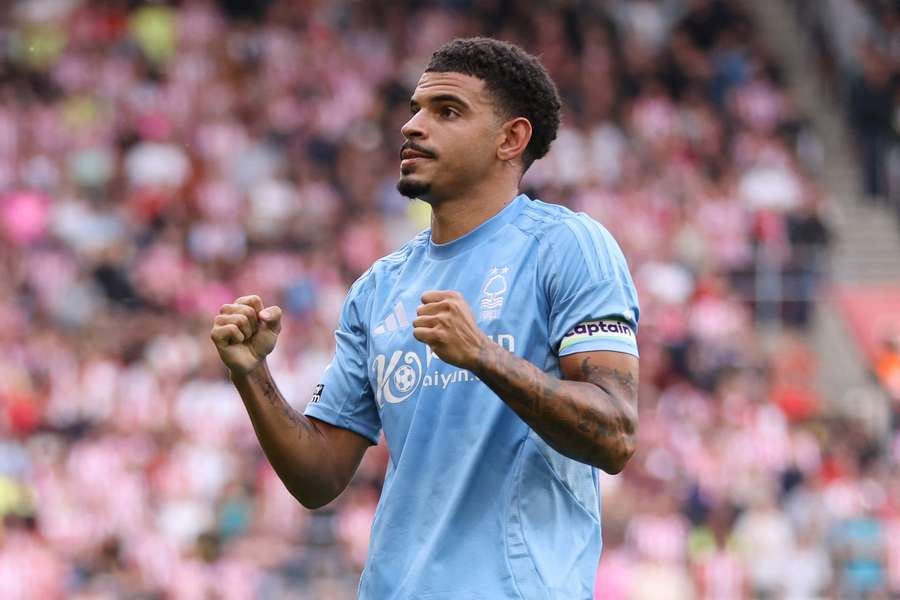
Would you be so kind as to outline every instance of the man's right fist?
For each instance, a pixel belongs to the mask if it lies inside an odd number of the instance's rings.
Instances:
[[[223,305],[214,320],[214,324],[210,336],[223,362],[233,374],[244,375],[255,369],[274,348],[281,328],[282,310],[278,306],[264,307],[260,298],[255,295],[239,297],[233,303]]]

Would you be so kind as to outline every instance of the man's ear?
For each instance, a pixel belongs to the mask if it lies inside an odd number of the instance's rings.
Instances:
[[[497,157],[503,161],[509,161],[520,157],[524,152],[527,147],[532,135],[532,125],[525,117],[518,117],[505,122],[502,126],[500,144],[497,150]]]

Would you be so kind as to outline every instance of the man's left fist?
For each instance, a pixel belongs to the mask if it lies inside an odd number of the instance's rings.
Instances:
[[[490,340],[478,327],[471,311],[462,295],[455,291],[427,291],[421,297],[422,304],[417,308],[417,317],[413,322],[413,334],[415,338],[429,346],[439,358],[445,362],[470,371],[475,369],[482,349]]]

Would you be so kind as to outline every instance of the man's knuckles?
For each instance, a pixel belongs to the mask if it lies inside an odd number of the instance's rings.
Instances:
[[[226,313],[221,313],[214,318],[214,324],[219,325],[224,325],[230,322],[230,318],[229,320],[230,315]]]
[[[238,314],[246,318],[254,330],[256,329],[258,321],[257,311],[253,308],[247,305],[234,305],[234,314]]]
[[[426,314],[432,314],[440,312],[444,312],[450,310],[457,305],[459,301],[457,299],[446,298],[421,305],[417,308],[417,312],[420,311]]]
[[[238,327],[238,326],[232,323],[227,323],[218,325],[212,329],[210,336],[218,345],[227,345],[228,342],[232,341],[243,342],[245,336]]]
[[[251,307],[257,310],[262,310],[263,304],[261,298],[257,295],[248,295],[237,298],[234,302],[234,304],[246,305]]]
[[[413,327],[430,327],[440,323],[441,321],[441,315],[420,315],[413,320]]]
[[[255,330],[250,320],[246,315],[238,313],[232,313],[230,314],[220,314],[214,319],[214,323],[221,326],[228,325],[233,325],[239,328],[243,335],[248,338],[254,334]]]
[[[420,301],[424,304],[437,303],[449,299],[462,299],[463,297],[460,292],[453,290],[438,290],[434,291],[428,291],[422,294]]]

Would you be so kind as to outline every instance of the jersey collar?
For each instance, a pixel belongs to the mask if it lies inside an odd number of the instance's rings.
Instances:
[[[485,221],[471,231],[453,241],[442,244],[432,242],[429,232],[429,239],[428,254],[429,258],[441,260],[454,257],[475,247],[486,241],[517,216],[521,211],[525,202],[530,200],[526,194],[520,194],[498,213]]]

